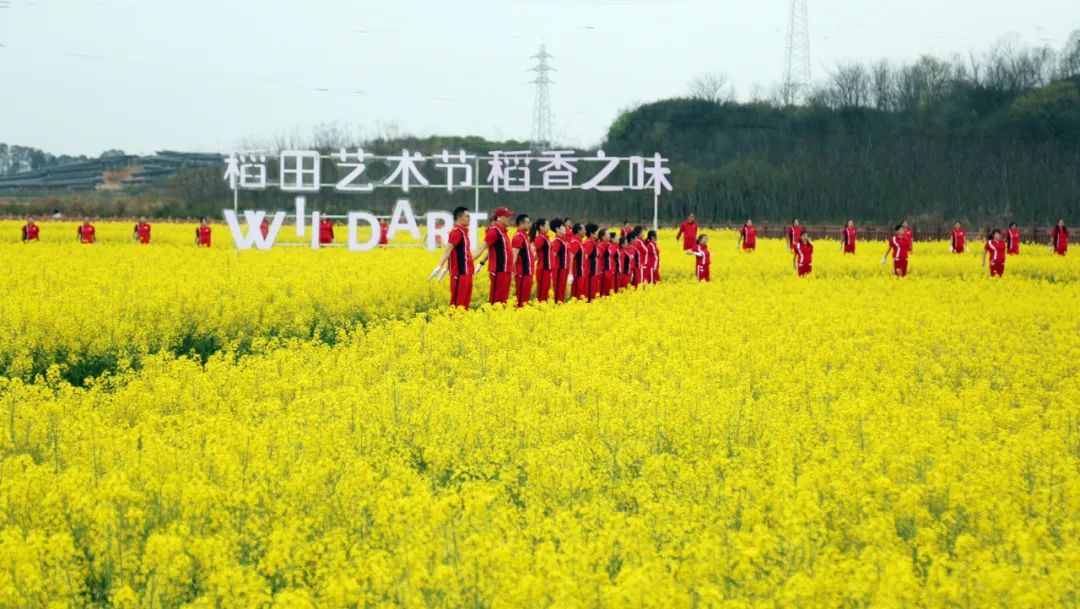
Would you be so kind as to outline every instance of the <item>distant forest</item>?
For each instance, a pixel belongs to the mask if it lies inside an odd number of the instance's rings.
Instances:
[[[903,216],[929,227],[958,219],[977,224],[1014,220],[1024,225],[1048,225],[1060,217],[1080,225],[1080,30],[1059,50],[1001,43],[981,55],[946,59],[925,56],[908,65],[884,61],[838,65],[825,79],[804,91],[783,91],[738,103],[721,72],[706,74],[691,83],[685,96],[652,102],[620,113],[600,147],[615,155],[661,152],[672,161],[674,192],[662,197],[661,222],[672,224],[691,210],[707,223],[754,221],[780,223],[797,216],[814,223],[839,223],[851,217],[861,224],[891,222]],[[67,213],[217,216],[232,197],[218,168],[178,172],[159,186],[104,193],[39,192],[0,197],[0,213],[43,212],[59,206]],[[498,201],[540,216],[558,213],[603,222],[652,219],[652,194],[573,192],[516,194]],[[362,141],[334,128],[324,128],[302,141],[269,141],[268,146],[302,146],[329,152],[361,146],[369,152],[398,153],[404,148],[430,153],[461,148],[473,152],[522,149],[528,142],[493,142],[473,137],[411,137],[391,134]],[[401,193],[384,191],[362,197],[325,192],[309,199],[309,205],[331,212],[362,208],[385,214]],[[0,145],[0,173],[34,169],[76,158],[54,157],[30,148]],[[417,191],[409,194],[416,209],[446,209],[457,204],[472,205],[472,192]],[[290,196],[269,192],[242,194],[244,207],[289,208]],[[481,198],[485,208],[495,203],[490,191]]]

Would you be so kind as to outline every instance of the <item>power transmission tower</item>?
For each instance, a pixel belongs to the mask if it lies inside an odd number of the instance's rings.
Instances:
[[[551,55],[546,52],[545,46],[541,45],[539,53],[531,57],[537,60],[537,65],[530,69],[537,74],[531,83],[536,85],[534,105],[532,144],[538,150],[547,149],[552,143],[552,117],[549,93],[549,86],[552,82],[549,76],[550,72],[556,71],[548,63],[548,59],[553,59]]]
[[[811,83],[810,52],[808,29],[808,19],[807,0],[790,0],[788,24],[785,53],[784,73],[781,94],[785,104],[791,105],[797,102],[805,96]]]

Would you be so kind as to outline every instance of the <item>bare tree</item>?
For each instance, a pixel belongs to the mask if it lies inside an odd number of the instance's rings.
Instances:
[[[840,108],[855,108],[869,106],[871,77],[869,71],[861,64],[853,63],[839,65],[835,73],[831,74],[831,92],[833,97],[832,106]]]
[[[892,67],[888,60],[882,59],[875,63],[870,70],[870,84],[873,106],[880,111],[892,111],[895,106],[895,83],[893,79]]]
[[[734,88],[727,75],[721,72],[713,72],[700,75],[690,82],[689,91],[691,98],[722,103],[732,100],[735,95]]]
[[[1080,76],[1080,28],[1073,31],[1059,56],[1058,78],[1066,78],[1074,76]]]

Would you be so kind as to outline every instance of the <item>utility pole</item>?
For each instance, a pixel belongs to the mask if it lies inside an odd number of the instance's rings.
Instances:
[[[529,70],[536,74],[531,83],[536,85],[535,93],[532,138],[532,145],[537,151],[548,149],[552,143],[552,116],[549,93],[549,86],[552,82],[549,76],[550,72],[556,71],[547,62],[554,57],[546,52],[545,46],[541,45],[539,53],[531,57],[538,63]]]
[[[807,0],[790,0],[785,53],[784,71],[781,94],[785,105],[792,105],[803,99],[807,93],[811,82],[810,45],[809,46]]]

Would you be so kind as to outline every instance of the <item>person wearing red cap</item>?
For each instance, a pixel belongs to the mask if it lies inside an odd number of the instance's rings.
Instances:
[[[453,219],[454,225],[449,234],[444,252],[429,279],[440,277],[446,272],[442,267],[449,261],[448,269],[450,274],[451,307],[461,307],[468,308],[471,304],[474,271],[473,260],[468,230],[470,219],[468,211],[465,207],[458,207],[453,212]]]
[[[510,289],[512,264],[510,240],[507,230],[511,218],[515,214],[505,207],[499,207],[495,210],[493,222],[486,232],[484,240],[480,248],[477,270],[492,257],[492,262],[489,266],[490,287],[489,298],[489,304],[507,303]]]
[[[511,253],[516,293],[516,307],[523,307],[531,298],[535,258],[531,242],[529,238],[529,230],[532,223],[530,217],[526,214],[519,214],[515,222],[517,230],[511,241]]]

